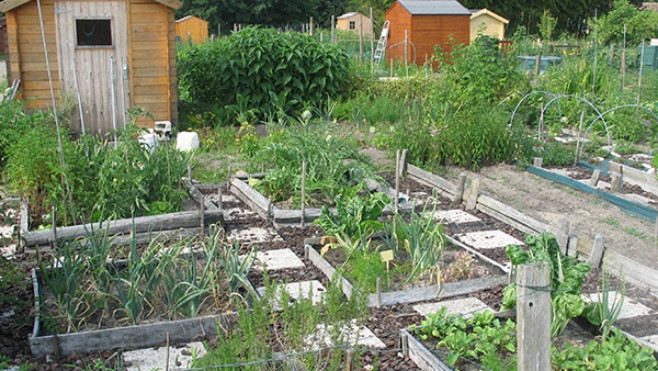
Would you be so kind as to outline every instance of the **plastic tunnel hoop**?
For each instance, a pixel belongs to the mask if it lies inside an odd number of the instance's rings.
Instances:
[[[595,195],[607,201],[616,206],[626,213],[640,217],[652,222],[655,222],[658,217],[658,211],[643,205],[638,204],[624,199],[618,196],[599,190],[581,182],[562,175],[551,172],[528,164],[525,169],[529,172],[547,179],[570,187],[582,191]]]

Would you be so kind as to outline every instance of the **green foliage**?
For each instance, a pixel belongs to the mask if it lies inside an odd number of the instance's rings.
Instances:
[[[29,134],[34,127],[48,126],[52,125],[53,120],[52,115],[44,112],[37,111],[30,113],[26,112],[25,108],[21,101],[15,100],[0,104],[0,131],[3,135],[0,135],[0,168],[6,162],[7,150],[10,145],[16,141]]]
[[[548,167],[561,166],[566,166],[571,165],[575,162],[576,150],[574,147],[555,142],[546,142],[540,147],[535,148],[536,157],[543,157],[543,165]]]
[[[349,78],[350,60],[334,45],[321,43],[303,34],[283,33],[270,29],[247,28],[213,43],[205,43],[192,47],[179,49],[177,67],[182,97],[195,107],[192,112],[202,112],[210,107],[222,107],[227,118],[235,118],[238,113],[250,112],[256,117],[263,118],[280,111],[293,115],[308,105],[318,106],[328,98],[334,98],[341,94]]]
[[[383,223],[378,220],[384,208],[389,201],[385,194],[381,193],[373,193],[363,197],[359,195],[364,183],[360,183],[354,187],[341,189],[335,199],[336,207],[336,216],[327,206],[323,207],[320,217],[311,224],[320,226],[327,235],[332,236],[339,236],[348,241],[363,241],[368,238],[375,232],[383,229]]]
[[[542,38],[544,41],[549,42],[552,40],[554,31],[557,24],[557,19],[552,16],[549,10],[545,9],[541,17],[539,27],[539,31]]]
[[[598,27],[598,42],[605,44],[614,43],[619,43],[623,42],[624,25],[626,25],[626,43],[633,45],[637,45],[641,43],[643,39],[647,40],[655,36],[655,29],[658,22],[658,13],[651,11],[641,11],[627,0],[615,0],[613,3],[613,9],[608,13],[598,18],[598,26],[593,18],[589,20],[590,28]]]
[[[316,123],[300,120],[299,125],[290,130],[274,131],[269,140],[250,161],[259,165],[263,162],[272,166],[262,180],[252,182],[252,186],[268,195],[274,202],[292,199],[298,205],[301,201],[301,174],[302,162],[306,160],[306,186],[307,202],[318,206],[331,205],[342,189],[356,186],[366,178],[377,178],[373,167],[365,155],[360,154],[354,140],[346,136],[341,136],[341,129],[339,125],[324,122]]]
[[[599,340],[594,340],[590,342],[584,347],[577,347],[567,343],[565,350],[559,352],[553,347],[552,357],[554,369],[567,370],[653,370],[658,369],[658,362],[654,356],[653,350],[639,345],[635,342],[629,339],[617,329],[612,329],[612,335]]]
[[[584,278],[591,268],[588,263],[580,263],[577,259],[563,254],[554,235],[547,232],[534,236],[529,234],[524,241],[529,248],[528,252],[518,245],[509,245],[505,251],[515,269],[520,265],[535,262],[548,262],[550,266],[551,285],[550,286],[552,302],[552,336],[555,337],[561,333],[572,318],[580,315],[585,308],[585,304],[580,295],[580,291]],[[502,305],[506,308],[513,308],[516,304],[516,284],[512,283],[505,288],[503,292],[504,297]]]
[[[447,308],[443,307],[439,312],[430,315],[417,327],[413,326],[409,328],[423,339],[438,339],[436,350],[448,352],[444,360],[449,366],[454,366],[463,358],[476,362],[486,369],[491,370],[499,370],[512,369],[516,364],[516,324],[511,320],[501,321],[488,311],[474,313],[472,318],[466,319],[460,316],[448,314]]]

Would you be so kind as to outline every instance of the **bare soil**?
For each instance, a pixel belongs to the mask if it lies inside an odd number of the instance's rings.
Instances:
[[[560,220],[565,219],[570,222],[570,234],[593,240],[597,232],[605,235],[607,248],[653,269],[658,269],[658,246],[655,236],[655,224],[625,213],[616,207],[596,197],[547,180],[511,165],[499,165],[485,168],[476,173],[459,168],[448,168],[443,176],[454,183],[461,172],[465,173],[470,181],[476,177],[480,178],[480,192],[488,195],[540,221],[553,226],[558,226]]]

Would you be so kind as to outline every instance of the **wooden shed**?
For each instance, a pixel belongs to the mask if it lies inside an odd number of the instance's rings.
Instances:
[[[372,22],[371,18],[359,12],[350,12],[344,14],[337,17],[336,22],[336,29],[340,30],[353,32],[359,34],[362,29],[363,35],[371,35]]]
[[[180,0],[15,0],[6,0],[0,3],[0,11],[5,12],[7,23],[9,80],[21,79],[22,87],[19,98],[25,99],[29,108],[51,107],[49,71],[56,100],[78,103],[78,94],[84,120],[70,123],[72,131],[79,132],[83,121],[87,132],[105,134],[115,127],[120,128],[130,120],[128,110],[132,107],[139,107],[149,112],[153,119],[141,116],[139,126],[152,126],[153,121],[177,121],[177,107],[176,52],[174,10],[183,6]],[[43,25],[45,38],[41,37]]]
[[[478,34],[495,38],[499,40],[503,40],[505,36],[505,30],[506,26],[509,22],[509,20],[485,8],[486,9],[474,9],[470,10],[472,13],[470,23],[470,40],[474,41]]]
[[[397,0],[385,13],[385,19],[390,22],[390,28],[386,56],[395,60],[404,59],[405,30],[409,41],[408,50],[409,61],[420,65],[431,58],[436,45],[441,46],[444,51],[450,52],[450,37],[454,38],[456,43],[468,44],[470,39],[470,12],[458,2],[453,0]]]
[[[181,42],[189,42],[196,44],[203,42],[208,39],[208,21],[207,21],[195,16],[187,16],[176,21],[176,25],[175,26],[177,39]]]

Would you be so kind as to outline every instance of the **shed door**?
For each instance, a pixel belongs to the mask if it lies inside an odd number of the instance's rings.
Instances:
[[[71,105],[77,106],[77,93],[80,93],[85,128],[87,133],[105,134],[114,129],[113,117],[114,115],[117,129],[122,129],[126,121],[126,111],[129,107],[128,52],[126,10],[125,2],[111,1],[56,1],[56,11],[58,55],[61,88]],[[82,132],[81,122],[71,123],[73,131]]]

